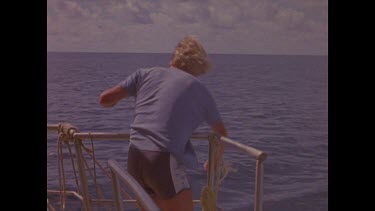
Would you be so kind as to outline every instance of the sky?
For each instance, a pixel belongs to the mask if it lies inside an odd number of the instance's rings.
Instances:
[[[199,39],[209,54],[260,54],[293,55],[328,55],[328,0],[183,0],[47,0],[47,51],[52,52],[123,52],[146,53],[170,53],[178,41],[187,35],[192,35]]]

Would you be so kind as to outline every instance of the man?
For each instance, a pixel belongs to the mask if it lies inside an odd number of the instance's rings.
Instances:
[[[128,171],[144,188],[163,211],[193,211],[192,194],[190,185],[186,178],[185,167],[196,168],[198,163],[193,147],[189,139],[196,128],[203,122],[209,124],[213,131],[224,136],[228,136],[218,111],[214,100],[208,90],[196,77],[207,72],[210,66],[205,50],[197,40],[191,37],[185,37],[175,48],[168,68],[158,67],[137,70],[116,86],[105,91],[100,96],[99,103],[105,107],[112,107],[121,99],[131,96],[135,96],[135,106],[134,117],[130,133],[130,145],[128,155]],[[220,146],[220,152],[217,157],[221,154],[224,147]],[[207,171],[207,161],[204,166]]]

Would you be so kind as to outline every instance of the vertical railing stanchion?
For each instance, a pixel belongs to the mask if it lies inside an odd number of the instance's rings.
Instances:
[[[262,205],[263,187],[263,170],[264,172],[263,165],[263,160],[259,159],[258,159],[256,161],[256,171],[255,186],[255,190],[254,207],[254,211],[262,211],[263,209]]]
[[[85,211],[91,211],[92,209],[89,194],[88,189],[88,185],[87,180],[84,169],[83,160],[82,147],[81,149],[82,142],[80,139],[76,138],[74,138],[74,142],[76,154],[77,164],[79,173],[80,183],[80,188],[81,194],[83,198],[83,207]]]
[[[111,169],[112,183],[112,192],[115,205],[115,207],[117,211],[121,211],[124,210],[123,204],[120,192],[120,186],[119,181],[116,174]]]
[[[216,138],[217,138],[215,134],[210,134],[209,139],[209,156],[208,160],[209,164],[208,169],[208,178],[207,184],[209,189],[213,192],[214,192],[214,182],[215,172],[214,174],[215,168],[215,159],[216,141],[217,141]],[[216,207],[216,197],[214,200],[214,207]]]
[[[208,162],[209,164],[208,169],[207,184],[210,189],[213,190],[214,178],[214,157],[215,145],[214,141],[215,137],[213,134],[209,136],[209,149]]]

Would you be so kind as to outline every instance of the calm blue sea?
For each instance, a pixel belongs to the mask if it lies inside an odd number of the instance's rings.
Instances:
[[[201,78],[213,95],[226,125],[230,138],[267,152],[269,156],[264,164],[264,211],[328,211],[328,56],[288,56],[266,55],[216,55],[210,56],[214,66],[211,72]],[[113,108],[105,109],[98,104],[98,96],[104,90],[116,84],[138,68],[168,65],[170,54],[97,53],[47,53],[47,122],[52,125],[61,122],[68,122],[76,126],[83,132],[128,132],[132,117],[134,104],[133,99],[124,100]],[[255,160],[228,148],[224,157],[238,172],[231,172],[221,185],[219,196],[219,206],[225,210],[253,210]],[[94,141],[96,157],[105,165],[107,159],[115,159],[126,168],[127,143],[118,141]],[[48,189],[58,189],[57,151],[56,146],[57,134],[48,132],[47,185]],[[206,175],[202,168],[188,171],[192,185],[194,198],[198,200],[202,186],[206,183]],[[194,140],[193,144],[202,164],[207,158],[207,143]],[[101,175],[98,180],[107,196],[111,197],[110,183]],[[71,175],[66,175],[67,186],[74,190],[75,182]],[[66,170],[71,172],[69,165],[69,151],[64,149]],[[208,131],[207,125],[202,124],[197,131]],[[77,205],[72,204],[70,210],[79,210]],[[196,210],[200,210],[200,206],[196,206]]]

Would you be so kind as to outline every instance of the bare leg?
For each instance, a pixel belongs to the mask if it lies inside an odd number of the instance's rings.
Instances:
[[[158,196],[155,194],[151,195],[151,196],[159,208],[163,211],[193,211],[192,193],[191,189],[184,189],[184,190],[180,192],[176,195],[173,197],[169,199],[162,199]]]

